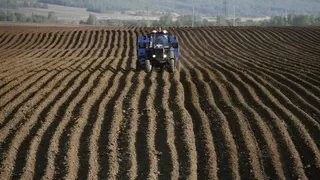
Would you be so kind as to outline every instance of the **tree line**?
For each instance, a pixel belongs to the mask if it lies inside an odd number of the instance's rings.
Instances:
[[[196,14],[208,16],[215,16],[224,14],[223,0],[203,0],[199,1],[193,0],[163,0],[159,1],[153,0],[39,0],[40,2],[60,5],[87,8],[87,11],[101,13],[119,11],[148,11],[152,12],[156,11],[167,12],[175,12],[181,14],[192,14],[194,4]],[[239,0],[237,1],[228,1],[227,12],[229,17],[233,15],[233,8],[236,7],[236,14],[239,16],[254,17],[275,15],[279,15],[285,13],[301,14],[305,13],[310,14],[315,14],[319,13],[319,1],[315,0],[284,0],[280,1],[254,0]]]
[[[57,17],[53,11],[49,12],[47,16],[39,15],[32,13],[32,15],[30,16],[28,16],[22,13],[16,12],[7,11],[0,10],[0,21],[17,22],[28,22],[47,23],[59,23],[59,21]]]
[[[4,0],[0,1],[0,8],[12,9],[25,8],[37,8],[48,9],[48,4],[46,3],[41,3],[36,0],[34,1],[17,1],[7,0]]]
[[[191,15],[183,15],[174,19],[169,13],[162,16],[157,20],[148,20],[144,19],[140,20],[120,20],[116,19],[100,20],[94,15],[90,14],[86,21],[81,20],[80,24],[96,25],[119,26],[164,26],[162,27],[169,26],[175,26],[179,27],[186,26],[192,26],[192,21],[194,26],[259,26],[263,27],[270,26],[320,26],[320,16],[308,15],[300,15],[290,14],[286,16],[272,16],[270,19],[257,21],[252,20],[248,20],[242,21],[241,18],[231,19],[227,19],[223,16],[217,16],[215,21],[209,21],[208,19],[204,19],[199,16],[195,16],[193,20]]]

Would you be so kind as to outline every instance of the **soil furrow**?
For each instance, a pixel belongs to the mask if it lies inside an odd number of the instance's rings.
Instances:
[[[190,114],[187,111],[184,106],[184,89],[181,81],[180,80],[180,76],[179,72],[174,74],[170,74],[170,82],[171,86],[170,91],[170,101],[169,106],[173,111],[173,117],[175,122],[175,145],[177,149],[178,154],[179,168],[179,177],[186,179],[197,179],[197,155],[195,141],[195,136],[193,130],[193,126]]]

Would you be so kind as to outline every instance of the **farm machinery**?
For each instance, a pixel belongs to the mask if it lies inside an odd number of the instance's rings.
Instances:
[[[151,72],[154,66],[167,67],[169,72],[174,72],[179,66],[179,62],[178,58],[179,54],[178,40],[176,36],[170,34],[165,30],[161,31],[162,30],[153,30],[150,34],[138,36],[137,41],[137,56],[138,56],[136,64],[137,69],[144,68],[146,72]]]

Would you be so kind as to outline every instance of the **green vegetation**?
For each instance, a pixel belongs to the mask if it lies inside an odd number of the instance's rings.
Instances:
[[[126,13],[131,13],[128,11],[139,11],[140,15],[144,15],[145,11],[156,12],[154,11],[167,12],[174,12],[183,15],[192,14],[192,2],[194,1],[195,12],[200,15],[212,16],[223,15],[224,13],[222,0],[164,0],[159,1],[153,0],[39,0],[39,2],[61,5],[87,8],[88,11],[101,13],[115,11]],[[320,2],[316,0],[284,0],[280,1],[260,0],[238,0],[236,1],[229,1],[227,8],[227,16],[232,17],[235,9],[236,16],[256,17],[277,15],[281,15],[290,13],[295,14],[318,14],[319,10]]]
[[[39,8],[48,9],[48,7],[47,3],[41,3],[37,0],[22,1],[12,0],[2,0],[4,1],[0,1],[0,8],[15,9],[17,9],[23,7],[28,8],[26,7]]]
[[[48,16],[45,16],[33,14],[30,16],[26,16],[25,14],[21,13],[8,11],[6,12],[2,10],[0,10],[0,21],[18,22],[29,22],[46,23],[59,23],[59,21],[57,17],[54,12],[50,12],[49,11]]]
[[[263,27],[270,26],[320,26],[320,16],[304,15],[298,15],[290,14],[287,16],[274,16],[267,20],[256,21],[250,20],[243,21],[239,18],[233,20],[227,19],[222,16],[218,16],[215,21],[210,21],[207,19],[201,19],[200,17],[196,16],[194,20],[194,26],[259,26]],[[98,20],[96,16],[90,14],[87,21],[80,21],[80,24],[96,25],[119,26],[164,26],[162,27],[169,26],[175,26],[179,27],[186,26],[192,26],[192,15],[186,15],[180,16],[174,20],[170,14],[166,14],[163,16],[161,16],[159,20],[147,21],[149,20],[119,20],[115,19],[103,20]]]

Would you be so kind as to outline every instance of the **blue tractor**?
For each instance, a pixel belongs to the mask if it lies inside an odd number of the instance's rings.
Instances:
[[[137,54],[138,58],[137,59],[136,68],[139,69],[143,67],[145,68],[146,72],[150,72],[154,66],[167,67],[169,72],[174,72],[179,66],[179,62],[178,58],[179,54],[178,41],[177,37],[168,33],[166,30],[160,31],[153,30],[150,34],[138,36],[137,41]]]

